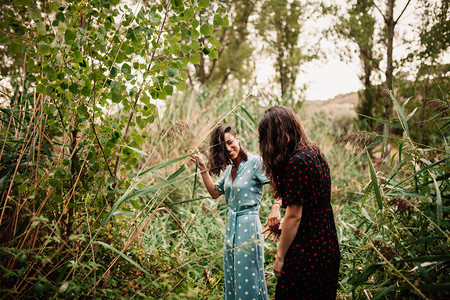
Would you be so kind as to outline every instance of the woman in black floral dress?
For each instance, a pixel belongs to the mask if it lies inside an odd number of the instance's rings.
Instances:
[[[335,299],[339,269],[340,254],[332,208],[330,202],[331,180],[328,164],[318,146],[307,137],[299,119],[291,109],[283,106],[275,106],[268,109],[259,123],[259,136],[260,152],[263,158],[263,166],[267,176],[272,182],[274,198],[282,197],[282,207],[286,208],[282,229],[275,262],[273,267],[275,275],[278,279],[276,290],[276,299]]]

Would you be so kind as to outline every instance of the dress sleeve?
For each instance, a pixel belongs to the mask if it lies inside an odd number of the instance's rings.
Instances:
[[[263,158],[259,157],[258,158],[256,161],[254,166],[255,170],[254,175],[257,179],[259,181],[264,185],[265,184],[269,183],[269,179],[266,176],[264,171],[262,171],[262,159]]]
[[[224,173],[223,173],[221,177],[218,181],[215,186],[216,190],[218,190],[221,194],[225,194],[224,188],[225,178],[226,178],[228,169],[226,169]]]
[[[306,162],[298,157],[296,157],[289,162],[286,168],[286,175],[284,181],[284,187],[282,195],[283,196],[282,207],[286,207],[291,204],[303,204],[310,200],[311,196],[310,187],[310,181],[311,177]]]

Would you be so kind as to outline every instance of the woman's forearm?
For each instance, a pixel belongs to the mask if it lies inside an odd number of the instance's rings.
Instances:
[[[278,247],[277,254],[278,258],[283,260],[297,233],[301,220],[302,215],[302,211],[303,205],[294,204],[287,207],[283,222],[281,235],[280,240]]]
[[[217,198],[222,195],[221,194],[215,187],[215,184],[212,179],[208,171],[201,171],[201,175],[206,188],[213,199]]]

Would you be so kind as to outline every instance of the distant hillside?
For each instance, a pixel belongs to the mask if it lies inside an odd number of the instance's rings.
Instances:
[[[355,109],[359,101],[358,92],[353,92],[351,93],[339,95],[333,98],[327,100],[321,101],[305,101],[305,108],[310,112],[318,113],[320,112],[328,114],[334,114],[338,113],[339,114],[343,112],[348,113],[353,113],[356,115]]]
[[[306,117],[305,122],[307,127],[310,120],[314,120],[315,116],[319,115],[321,120],[327,120],[329,130],[338,135],[346,132],[352,129],[357,117],[356,108],[359,101],[357,92],[353,92],[347,94],[339,95],[331,99],[323,101],[307,101],[301,114]],[[314,126],[310,127],[314,129]]]

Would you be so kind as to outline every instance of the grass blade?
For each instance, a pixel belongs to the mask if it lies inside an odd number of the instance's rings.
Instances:
[[[169,181],[173,180],[177,177],[183,172],[187,169],[185,164],[183,163],[176,171],[167,178],[167,181]]]
[[[440,226],[441,226],[442,207],[442,199],[439,187],[434,175],[430,172],[430,174],[433,180],[436,192],[436,211],[437,225]]]
[[[362,114],[357,114],[364,117],[378,122],[382,124],[385,124],[398,129],[402,129],[402,127],[392,122],[385,120],[377,118]]]
[[[242,117],[242,116],[235,112],[236,113],[234,113],[237,118],[243,121],[244,124],[245,122],[245,126],[246,124],[248,128],[256,135],[258,135],[258,134],[254,128],[249,124],[247,120]]]
[[[359,277],[354,280],[352,284],[354,289],[358,286],[365,283],[367,279],[381,267],[382,266],[387,264],[384,263],[376,263],[367,267]]]
[[[380,299],[381,298],[390,292],[396,289],[397,284],[396,283],[386,288],[381,292],[375,296],[372,300]]]
[[[160,169],[175,163],[179,161],[183,160],[199,152],[192,152],[190,154],[173,159],[151,167],[151,168],[148,169],[139,173],[138,176],[141,176],[146,174],[146,173]]]
[[[132,147],[131,147],[127,145],[123,145],[122,144],[118,145],[118,146],[127,148],[135,152],[145,156],[147,156],[149,155],[145,152],[139,149]]]
[[[149,272],[147,271],[137,263],[130,258],[126,255],[112,246],[103,242],[99,241],[95,241],[94,244],[98,244],[101,245],[107,249],[112,251],[119,255],[131,264],[140,270],[148,276],[150,277],[151,276]]]
[[[383,208],[382,199],[380,188],[378,183],[378,179],[369,154],[370,153],[366,152],[369,165],[369,169],[372,185],[375,194],[379,209],[381,210]]]
[[[154,193],[158,190],[178,182],[193,176],[196,174],[189,174],[189,175],[176,179],[153,185],[152,186],[140,189],[131,194],[127,193],[125,194],[116,201],[111,209],[103,221],[102,224],[104,226],[111,216],[117,209],[121,204],[132,199]]]
[[[448,160],[450,160],[450,157],[444,157],[444,158],[429,165],[425,167],[413,174],[408,177],[404,180],[400,182],[396,185],[396,187],[400,186],[404,183],[426,171],[440,164],[441,163],[445,162]]]
[[[403,113],[402,108],[397,101],[393,95],[393,93],[390,93],[390,96],[394,104],[397,113],[400,118],[400,119],[402,126],[406,133],[409,138],[410,136],[409,127],[406,119]]]
[[[256,119],[255,121],[254,119],[244,106],[240,105],[242,106],[240,106],[241,108],[247,116],[253,123],[255,125],[257,125]]]

